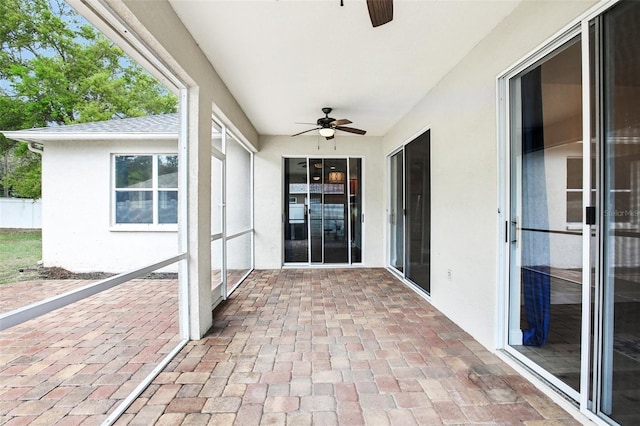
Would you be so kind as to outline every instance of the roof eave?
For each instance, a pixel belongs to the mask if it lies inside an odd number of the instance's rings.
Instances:
[[[11,131],[0,132],[7,138],[24,142],[44,143],[50,141],[94,141],[117,140],[178,140],[178,134],[173,132],[165,133],[141,133],[137,132],[133,133],[123,133],[95,132],[89,133],[67,132]]]

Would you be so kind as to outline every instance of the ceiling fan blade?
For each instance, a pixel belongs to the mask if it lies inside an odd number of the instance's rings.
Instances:
[[[320,127],[316,127],[318,128],[314,128],[303,131],[292,135],[290,136],[293,137],[306,133],[316,130],[320,129]]]
[[[336,126],[340,126],[353,123],[350,120],[346,119],[339,119],[329,123],[332,125]]]
[[[336,130],[340,130],[343,131],[360,135],[365,135],[367,131],[363,130],[349,127],[339,126],[335,126]]]
[[[393,0],[367,0],[367,4],[371,20],[373,27],[377,27],[381,25],[385,24],[389,22],[393,19]]]

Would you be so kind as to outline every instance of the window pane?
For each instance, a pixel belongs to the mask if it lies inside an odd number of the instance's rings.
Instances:
[[[130,156],[116,156],[116,188],[152,188],[152,156],[140,156],[132,155]]]
[[[178,191],[158,191],[158,222],[161,224],[173,224],[177,223],[178,207]]]
[[[178,188],[178,159],[177,155],[158,155],[158,188]]]
[[[566,167],[567,173],[567,189],[582,189],[582,181],[583,175],[582,158],[567,158],[567,163]]]
[[[582,192],[567,192],[567,199],[566,222],[582,222]]]
[[[151,191],[116,191],[116,223],[152,223],[153,217],[153,195]]]

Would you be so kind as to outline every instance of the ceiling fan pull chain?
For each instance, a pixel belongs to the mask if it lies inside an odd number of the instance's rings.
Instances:
[[[340,6],[343,7],[344,5],[344,0],[340,0]]]

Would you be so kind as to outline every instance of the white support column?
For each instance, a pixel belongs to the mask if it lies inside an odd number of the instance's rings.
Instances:
[[[203,95],[200,88],[190,88],[188,104],[188,151],[187,155],[188,183],[187,213],[188,229],[189,264],[188,268],[189,280],[189,312],[190,338],[194,340],[200,339],[212,325],[211,261],[211,109],[211,103],[209,97]]]

